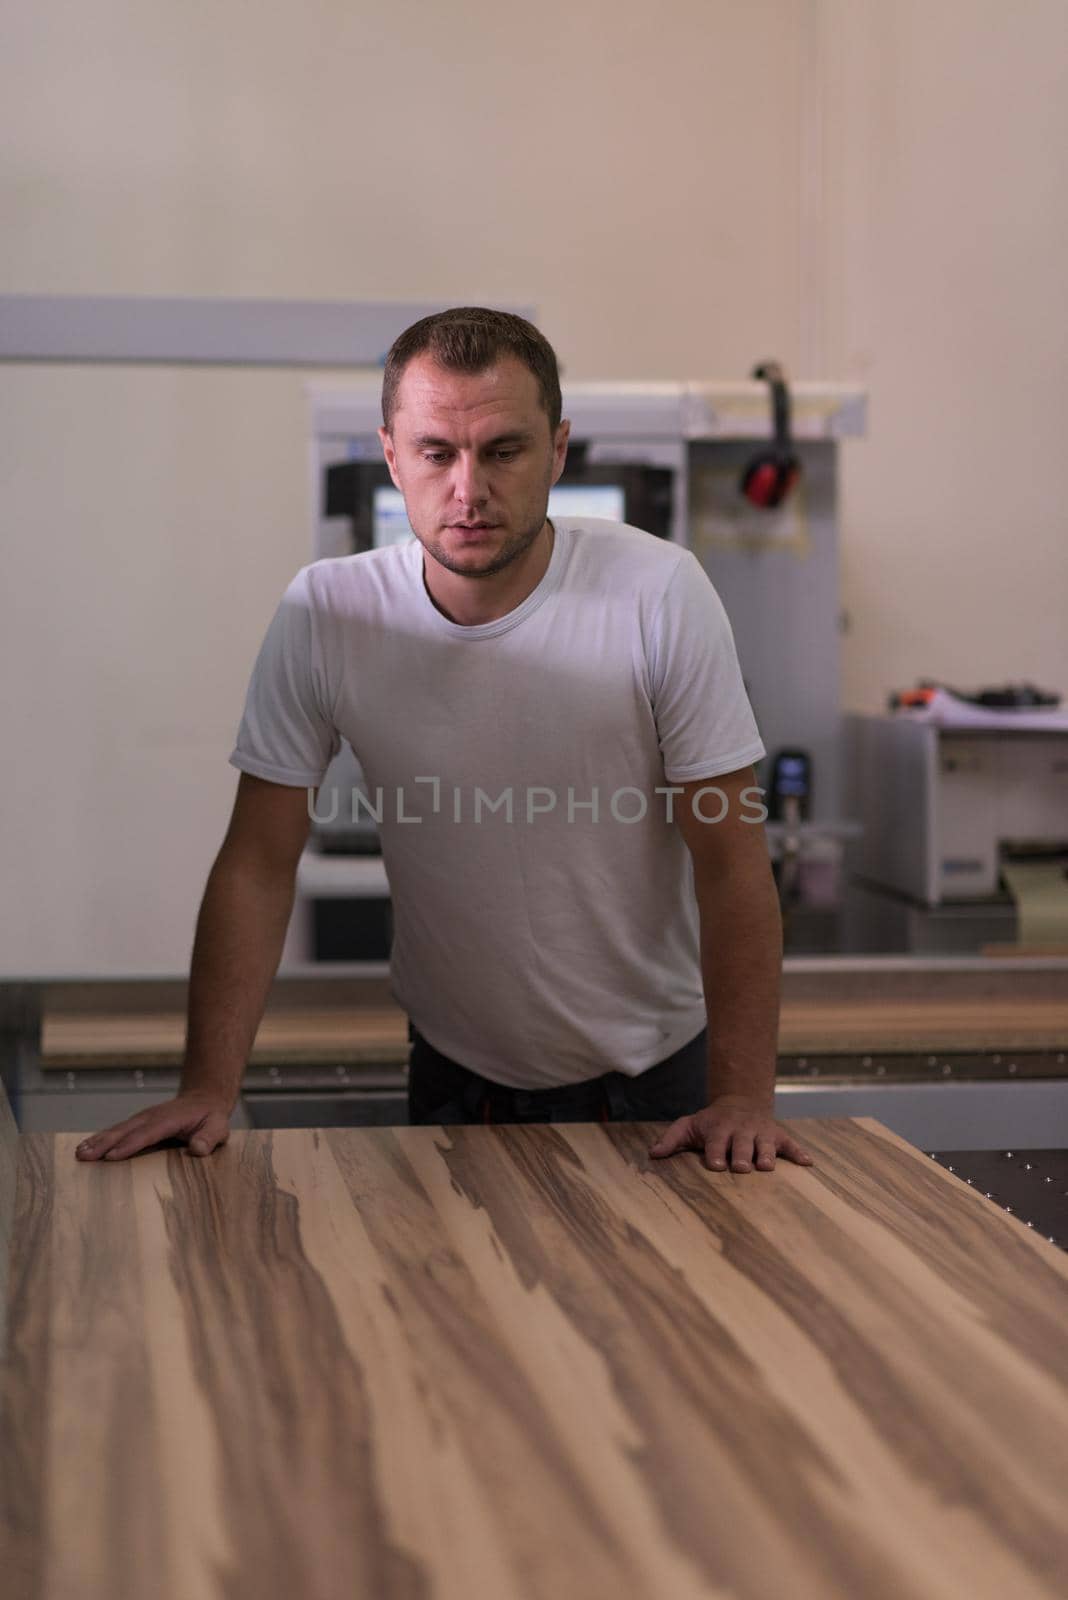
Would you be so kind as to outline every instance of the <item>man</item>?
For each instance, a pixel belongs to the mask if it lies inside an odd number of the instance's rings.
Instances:
[[[807,1165],[812,1159],[772,1116],[782,932],[751,767],[763,753],[721,605],[692,554],[636,530],[596,519],[547,519],[548,493],[563,471],[568,441],[553,350],[524,319],[465,307],[417,323],[396,341],[384,370],[382,446],[417,541],[304,567],[287,590],[257,660],[232,761],[242,772],[230,826],[206,887],[193,952],[186,1051],[179,1095],[83,1142],[80,1159],[120,1159],[171,1136],[205,1155],[222,1143],[289,922],[297,862],[309,832],[308,790],[316,788],[344,735],[358,755],[379,822],[394,908],[393,986],[414,1027],[408,1106],[412,1122],[634,1119],[671,1120],[652,1155],[697,1149],[711,1169],[771,1170],[777,1154]]]

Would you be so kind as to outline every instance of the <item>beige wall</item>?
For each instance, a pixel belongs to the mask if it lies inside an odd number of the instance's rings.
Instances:
[[[888,688],[926,675],[960,686],[1025,679],[1068,693],[1068,512],[1059,470],[1068,422],[1068,315],[1065,286],[1068,257],[1068,6],[1061,0],[829,0],[820,8],[827,94],[824,108],[827,371],[861,380],[871,389],[870,442],[845,454],[843,586],[852,628],[844,643],[844,697],[849,706],[879,708]]]
[[[341,4],[174,6],[158,0],[44,0],[22,10],[0,63],[5,149],[0,291],[478,300],[534,304],[571,377],[741,377],[756,356],[775,351],[802,377],[860,378],[872,388],[871,438],[845,452],[846,693],[849,704],[878,705],[887,686],[926,671],[964,682],[1026,675],[1068,690],[1068,551],[1056,472],[1067,385],[1063,296],[1066,19],[1064,0],[1031,0],[1014,7],[961,0],[670,0],[660,7],[544,0],[536,7]],[[0,665],[6,752],[0,860],[7,911],[0,925],[0,972],[147,970],[184,967],[202,882],[224,826],[237,776],[225,765],[253,654],[282,586],[309,554],[303,375],[293,373],[8,367],[0,370],[0,449],[4,563]]]

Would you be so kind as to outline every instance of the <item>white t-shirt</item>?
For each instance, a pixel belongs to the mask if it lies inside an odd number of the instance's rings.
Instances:
[[[728,618],[694,555],[631,527],[599,519],[559,518],[549,566],[535,590],[507,616],[477,627],[452,623],[436,609],[424,586],[421,545],[409,543],[308,565],[291,582],[259,650],[231,764],[280,785],[317,786],[344,736],[358,757],[376,811],[394,911],[392,989],[419,1031],[438,1050],[497,1083],[527,1090],[580,1081],[614,1069],[633,1077],[691,1040],[704,1024],[697,913],[688,852],[659,787],[745,768],[765,753],[742,683]]]

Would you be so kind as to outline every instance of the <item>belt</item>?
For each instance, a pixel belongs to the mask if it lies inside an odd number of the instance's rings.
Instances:
[[[569,1089],[579,1089],[578,1085],[539,1090],[495,1088],[488,1093],[480,1083],[469,1084],[464,1091],[465,1109],[485,1124],[504,1121],[538,1122],[547,1120],[546,1114],[555,1104],[566,1105],[570,1111],[588,1107],[592,1117],[603,1122],[625,1118],[626,1108],[622,1084],[617,1073],[612,1072],[582,1085],[584,1093],[568,1093]]]

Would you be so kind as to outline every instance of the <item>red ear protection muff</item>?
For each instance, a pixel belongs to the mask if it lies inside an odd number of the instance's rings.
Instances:
[[[752,376],[769,384],[772,402],[774,443],[771,450],[765,450],[751,460],[744,470],[740,485],[741,491],[750,502],[759,507],[771,509],[780,505],[799,480],[801,470],[799,461],[793,453],[790,431],[790,397],[782,368],[777,362],[769,361],[754,367]]]

